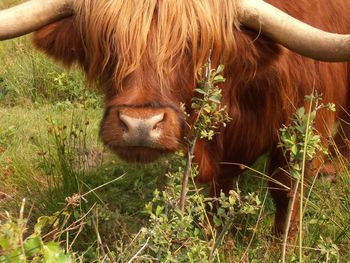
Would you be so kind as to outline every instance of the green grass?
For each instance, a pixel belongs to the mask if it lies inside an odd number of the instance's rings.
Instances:
[[[165,176],[167,172],[177,170],[179,163],[170,156],[152,165],[130,165],[120,161],[103,146],[98,137],[99,122],[103,113],[101,96],[91,88],[86,87],[81,72],[75,68],[67,71],[32,49],[27,37],[0,43],[0,230],[8,221],[8,214],[12,215],[13,222],[20,218],[20,208],[26,198],[23,216],[28,219],[24,239],[33,232],[34,226],[40,217],[58,220],[60,224],[43,225],[43,232],[48,233],[42,240],[44,245],[51,240],[56,241],[74,257],[89,262],[100,262],[106,256],[112,261],[122,255],[129,255],[125,262],[139,250],[135,237],[142,227],[149,226],[149,217],[145,212],[145,205],[152,200],[154,189],[164,190],[167,183]],[[333,183],[324,178],[317,180],[307,201],[304,217],[303,262],[348,262],[350,258],[350,174],[346,172]],[[237,262],[241,259],[245,262],[281,262],[281,252],[280,241],[274,239],[271,235],[274,207],[267,191],[267,183],[256,173],[251,171],[246,173],[238,180],[242,198],[253,192],[258,194],[261,204],[255,213],[247,215],[238,214],[233,223],[233,227],[226,236],[224,244],[220,248],[220,262]],[[267,156],[260,158],[254,167],[263,173],[268,164]],[[298,249],[289,249],[287,258],[289,262],[298,261]],[[80,194],[76,207],[66,199],[76,194]],[[65,228],[77,224],[76,228]]]
[[[74,68],[67,72],[58,65],[43,55],[32,49],[29,43],[29,37],[24,37],[17,40],[5,41],[0,46],[0,56],[2,63],[0,70],[0,85],[1,89],[0,96],[0,103],[7,106],[39,104],[48,103],[52,104],[79,103],[87,107],[100,107],[100,99],[98,94],[92,89],[84,88],[84,81],[81,72]]]

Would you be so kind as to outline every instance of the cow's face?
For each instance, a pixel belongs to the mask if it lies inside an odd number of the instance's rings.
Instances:
[[[195,84],[196,70],[205,63],[212,47],[212,61],[218,61],[220,56],[229,60],[234,53],[235,45],[232,29],[220,33],[208,23],[199,23],[195,17],[179,23],[178,16],[171,17],[171,22],[168,17],[158,17],[157,5],[151,13],[143,12],[144,8],[135,8],[141,12],[140,19],[135,20],[134,8],[120,16],[118,8],[99,8],[95,5],[95,9],[81,8],[82,14],[49,25],[35,34],[34,42],[38,48],[69,66],[76,62],[84,69],[88,80],[100,86],[106,97],[106,110],[101,125],[100,135],[104,143],[114,152],[127,161],[148,162],[155,160],[164,153],[172,152],[179,148],[186,128],[184,114],[180,107],[181,103],[185,104],[189,110]],[[104,1],[93,1],[94,5],[100,4]],[[126,21],[135,21],[127,26]],[[201,31],[192,29],[203,27]],[[222,48],[231,52],[221,52]],[[231,36],[228,41],[225,36]],[[130,18],[126,19],[124,15]]]
[[[185,123],[184,114],[180,106],[182,102],[187,103],[190,101],[194,80],[189,77],[188,70],[179,68],[175,69],[167,75],[165,80],[167,87],[160,83],[157,73],[152,71],[153,66],[141,67],[141,69],[135,70],[132,74],[122,81],[119,88],[113,88],[115,94],[111,97],[107,95],[107,105],[104,116],[101,122],[100,131],[100,136],[105,145],[106,145],[121,158],[127,161],[134,162],[152,162],[164,154],[177,150],[181,144],[185,127]],[[104,85],[110,85],[110,82],[106,82]],[[107,86],[103,90],[110,90]]]

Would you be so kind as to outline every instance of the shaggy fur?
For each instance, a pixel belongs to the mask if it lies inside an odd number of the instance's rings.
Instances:
[[[139,67],[144,54],[150,51],[149,47],[152,46],[152,56],[155,63],[156,70],[162,82],[166,82],[166,75],[171,73],[185,55],[191,54],[194,71],[203,65],[208,55],[208,50],[213,48],[214,52],[212,56],[217,59],[229,58],[236,48],[235,38],[233,32],[237,23],[235,1],[218,0],[214,1],[210,0],[167,1],[147,0],[140,1],[136,0],[126,1],[101,1],[87,0],[85,1],[76,1],[77,18],[84,40],[86,51],[89,56],[88,76],[93,79],[107,69],[111,64],[115,64],[117,57],[117,63],[113,69],[113,80],[116,85]]]
[[[173,145],[167,149],[167,138],[181,140],[184,120],[179,107],[181,101],[189,108],[195,82],[197,69],[204,64],[211,49],[213,65],[226,64],[225,75],[227,81],[222,86],[224,102],[232,120],[227,128],[221,131],[212,142],[199,141],[195,151],[200,170],[200,181],[211,182],[213,195],[220,190],[228,191],[232,186],[232,180],[242,172],[239,166],[222,163],[226,162],[250,165],[265,151],[271,151],[270,175],[287,186],[293,185],[291,179],[279,167],[286,166],[285,159],[277,147],[279,127],[289,123],[295,109],[304,105],[304,96],[310,94],[315,90],[323,94],[324,103],[333,102],[337,104],[337,114],[321,110],[317,117],[316,126],[325,144],[334,131],[338,119],[349,119],[347,114],[349,103],[349,68],[347,63],[324,63],[302,57],[265,38],[259,34],[239,25],[237,21],[235,1],[219,0],[98,0],[75,0],[76,16],[48,26],[37,32],[34,37],[34,42],[37,47],[68,66],[76,61],[81,65],[90,81],[97,82],[106,95],[107,111],[101,126],[101,136],[103,141],[125,158],[133,160],[132,150],[119,148],[118,143],[111,145],[122,132],[116,112],[127,107],[138,108],[132,113],[142,118],[163,108],[169,118],[164,120],[164,133],[158,149],[173,150]],[[270,3],[299,19],[323,30],[340,33],[350,33],[350,2],[346,0],[301,0],[297,1],[269,0]],[[274,230],[279,233],[283,231],[289,199],[288,191],[270,181],[271,192],[277,208]],[[335,138],[344,156],[349,155],[343,139],[349,137],[348,128],[343,126],[343,134]],[[137,161],[148,161],[150,151],[137,148]],[[311,170],[323,169],[324,160],[320,156],[311,165]],[[294,212],[292,226],[296,225],[298,217]],[[328,165],[325,170],[332,173],[334,169]]]

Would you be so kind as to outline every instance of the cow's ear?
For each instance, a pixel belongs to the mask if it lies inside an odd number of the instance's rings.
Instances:
[[[35,47],[44,52],[56,60],[62,62],[66,66],[71,66],[74,62],[78,62],[83,66],[85,58],[82,39],[75,21],[74,17],[70,17],[48,25],[39,30],[35,32],[32,40]]]

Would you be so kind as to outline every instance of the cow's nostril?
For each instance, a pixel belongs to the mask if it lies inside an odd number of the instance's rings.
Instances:
[[[127,132],[129,130],[127,122],[125,120],[125,118],[124,118],[122,113],[117,113],[119,114],[118,118],[119,116],[120,123],[120,127],[123,132]]]
[[[162,123],[165,119],[165,115],[166,117],[165,113],[162,113],[153,117],[158,117],[154,119],[153,118],[153,123],[149,123],[154,125],[153,126],[151,129],[152,130],[154,130],[158,128],[160,123]]]
[[[120,117],[120,125],[123,132],[128,132],[129,129],[127,123],[125,123]]]
[[[137,123],[137,119],[129,116],[122,113],[120,113],[119,116],[120,122],[123,129],[124,127],[125,131],[129,131],[134,129]]]

